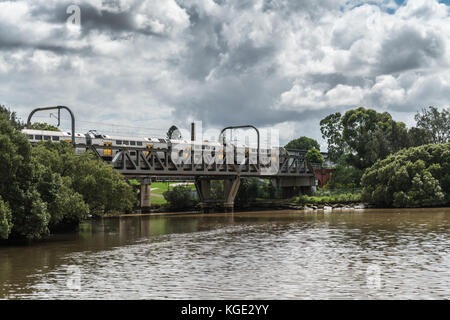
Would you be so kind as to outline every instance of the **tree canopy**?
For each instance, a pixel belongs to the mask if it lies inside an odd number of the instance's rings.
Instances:
[[[45,123],[33,123],[30,125],[30,129],[40,130],[53,131],[60,131],[60,129],[52,125]]]
[[[413,207],[434,206],[450,204],[450,143],[444,144],[431,144],[405,149],[389,156],[385,159],[377,161],[373,166],[366,170],[362,178],[363,194],[363,198],[368,201],[384,206],[405,207]]]
[[[318,142],[314,139],[306,137],[307,136],[303,136],[301,137],[293,140],[288,143],[285,147],[285,148],[290,149],[294,149],[303,150],[307,151],[313,148],[320,150],[320,146]]]
[[[9,121],[13,128],[20,130],[24,128],[26,126],[25,125],[17,116],[16,112],[11,111],[10,109],[5,107],[4,105],[0,105],[0,116],[3,116],[3,119],[5,119]]]
[[[425,125],[426,121],[423,116],[416,115],[416,119],[423,119],[417,123],[417,127],[407,128],[403,122],[394,121],[388,112],[380,113],[374,110],[360,107],[360,108],[349,110],[343,116],[339,113],[335,113],[326,117],[320,122],[322,135],[328,144],[328,155],[330,160],[337,162],[363,170],[373,165],[377,160],[386,158],[389,155],[402,149],[432,143],[436,141],[444,141],[445,136],[444,131],[448,129],[449,121],[444,125],[446,117],[443,113],[435,115],[433,119],[440,119],[435,121],[435,127],[440,127],[434,131],[440,133],[433,133],[433,125]],[[428,113],[426,119],[432,118]]]
[[[51,232],[76,228],[81,220],[85,218],[89,213],[101,215],[106,212],[131,210],[136,201],[136,197],[131,186],[126,183],[121,175],[109,165],[96,158],[93,154],[87,152],[79,156],[75,154],[71,145],[64,142],[59,143],[43,142],[32,148],[25,135],[18,130],[21,127],[12,113],[0,112],[0,172],[2,179],[0,179],[0,238],[7,239],[16,238],[37,239]]]
[[[323,164],[324,160],[323,156],[319,150],[315,148],[310,148],[306,154],[305,158],[311,163],[316,163]]]
[[[417,123],[417,127],[429,132],[432,142],[436,144],[450,142],[450,108],[444,109],[440,113],[437,108],[431,106],[427,109],[422,109],[422,112],[418,112],[415,116],[415,119]]]

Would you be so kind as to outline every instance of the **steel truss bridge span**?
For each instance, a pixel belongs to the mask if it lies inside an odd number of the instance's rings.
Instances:
[[[204,210],[208,210],[212,202],[211,195],[211,180],[222,180],[224,184],[224,198],[223,205],[227,208],[233,208],[235,198],[242,178],[252,177],[267,178],[271,180],[277,190],[284,189],[290,195],[295,188],[311,189],[316,183],[313,166],[307,161],[304,154],[298,153],[291,154],[282,148],[260,149],[260,132],[255,126],[250,125],[225,127],[221,132],[218,143],[195,141],[195,124],[191,126],[191,145],[188,157],[182,161],[171,158],[176,145],[175,140],[156,139],[163,143],[135,146],[109,143],[104,143],[96,140],[97,136],[92,137],[91,131],[85,135],[87,139],[83,140],[83,135],[75,135],[75,118],[73,112],[65,106],[58,106],[34,109],[28,117],[27,126],[29,130],[32,116],[38,111],[58,110],[58,125],[60,121],[60,112],[62,108],[68,111],[72,120],[71,141],[76,152],[84,152],[90,150],[99,158],[109,163],[127,179],[138,179],[141,183],[141,208],[150,208],[151,181],[166,178],[184,178],[188,180],[194,180],[198,194]],[[228,152],[222,153],[221,161],[205,162],[205,157],[221,150],[222,152],[228,148],[223,134],[227,130],[240,129],[247,128],[255,130],[257,137],[257,150],[247,145],[243,147],[228,143],[233,150],[232,156]]]

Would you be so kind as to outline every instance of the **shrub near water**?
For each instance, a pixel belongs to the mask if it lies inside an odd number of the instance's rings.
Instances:
[[[25,135],[13,126],[14,124],[4,113],[0,113],[0,239],[38,239],[51,232],[63,230],[72,230],[76,228],[81,220],[91,214],[102,214],[106,212],[130,210],[136,201],[134,192],[117,171],[91,154],[76,155],[70,145],[65,143],[42,143],[32,148]]]
[[[415,207],[438,206],[450,204],[450,143],[444,144],[431,144],[402,150],[397,153],[375,163],[372,167],[368,168],[362,178],[363,194],[363,199],[374,203],[381,206],[406,207]]]
[[[168,203],[169,207],[173,209],[177,209],[190,208],[196,205],[198,201],[194,197],[192,194],[192,189],[188,186],[181,185],[175,187],[171,190],[164,192],[163,195]]]

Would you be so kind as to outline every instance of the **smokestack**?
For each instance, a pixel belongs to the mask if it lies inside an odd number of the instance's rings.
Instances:
[[[193,121],[191,124],[191,141],[195,141],[195,124]]]

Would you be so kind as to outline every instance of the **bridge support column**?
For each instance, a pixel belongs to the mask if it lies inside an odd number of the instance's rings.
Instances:
[[[141,209],[142,211],[150,209],[151,203],[151,180],[148,178],[146,178],[141,181],[140,192],[140,203]]]
[[[276,178],[269,181],[271,182],[273,187],[275,190],[275,195],[274,193],[275,199],[280,199],[280,178]]]
[[[231,179],[225,179],[224,182],[224,207],[226,211],[232,211],[234,207],[234,201],[240,186],[240,180],[239,176]]]
[[[211,180],[209,179],[204,179],[196,178],[195,180],[195,184],[196,188],[200,201],[201,207],[203,211],[203,212],[208,213],[211,206]]]

